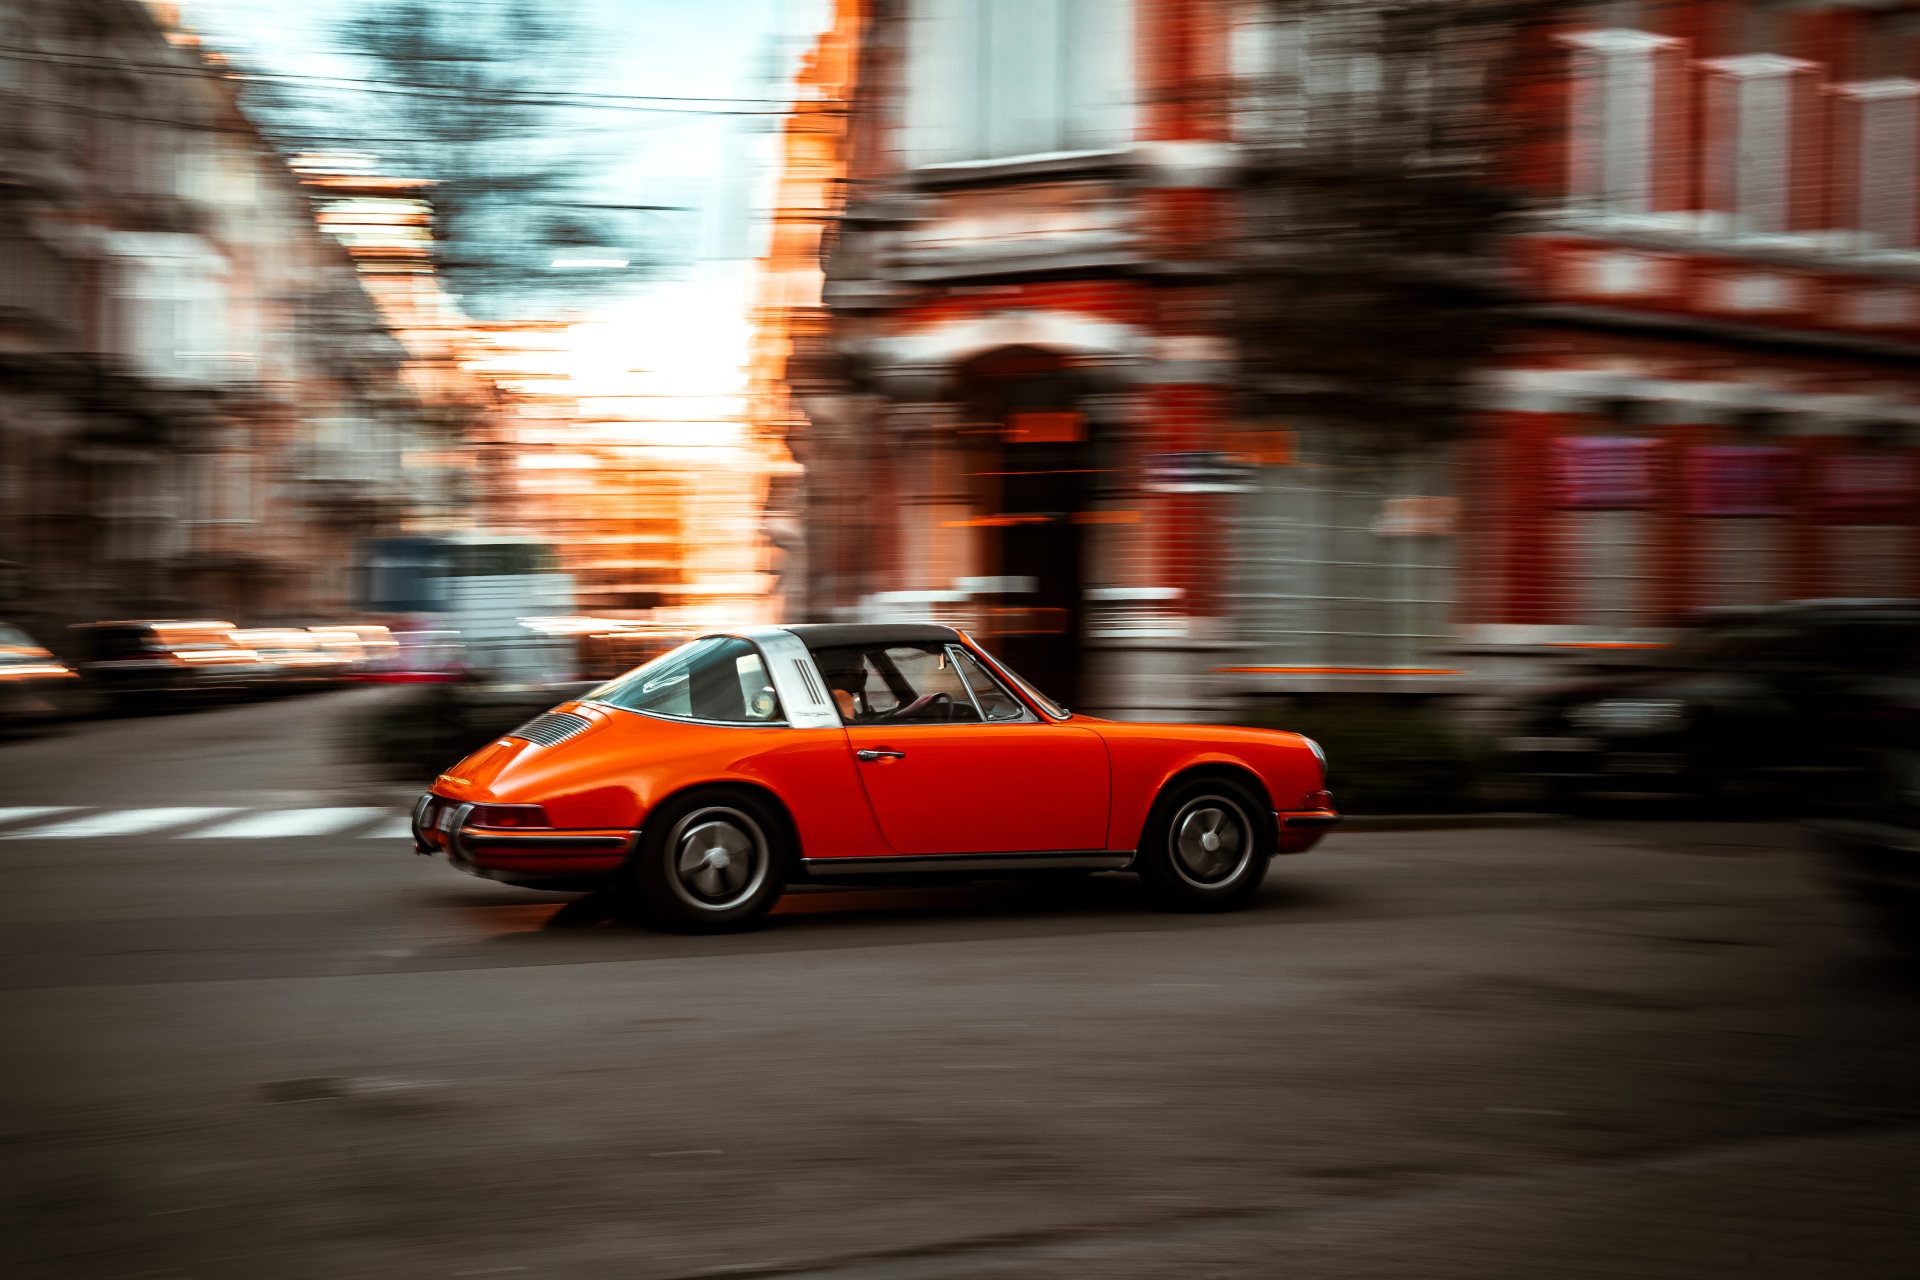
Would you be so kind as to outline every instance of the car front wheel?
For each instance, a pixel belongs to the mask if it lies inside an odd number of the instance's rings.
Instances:
[[[751,928],[763,918],[785,887],[789,855],[783,824],[765,801],[748,793],[717,789],[694,792],[668,801],[648,817],[627,870],[627,886],[644,921],[662,928],[689,933],[729,932]]]
[[[1268,807],[1245,786],[1223,778],[1200,778],[1176,786],[1161,796],[1148,819],[1135,866],[1156,904],[1167,910],[1198,912],[1234,910],[1246,906],[1260,886],[1276,846]]]

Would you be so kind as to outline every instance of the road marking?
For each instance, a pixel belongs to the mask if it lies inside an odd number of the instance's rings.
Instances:
[[[388,814],[387,809],[359,807],[324,807],[261,811],[192,833],[191,838],[199,839],[218,838],[281,838],[326,835],[371,822]]]
[[[362,838],[371,839],[411,839],[412,834],[410,817],[401,817],[364,833]]]
[[[20,831],[11,831],[0,835],[4,839],[60,839],[130,835],[201,822],[240,811],[235,806],[211,806],[207,807],[169,807],[122,810],[99,813]]]
[[[81,806],[23,806],[0,808],[0,824],[6,824],[44,817],[55,814],[72,812]]]

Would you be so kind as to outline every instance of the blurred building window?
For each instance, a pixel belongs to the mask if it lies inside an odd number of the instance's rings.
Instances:
[[[906,86],[905,147],[913,164],[928,164],[1119,147],[1131,142],[1134,89],[1133,0],[914,0]]]
[[[1869,247],[1890,249],[1909,248],[1915,244],[1915,149],[1920,146],[1920,82],[1901,76],[1834,86],[1838,116],[1837,141],[1840,148],[1841,203],[1852,208],[1851,228],[1861,233]]]
[[[1264,3],[1243,4],[1232,42],[1233,71],[1242,89],[1238,99],[1240,135],[1251,141],[1288,145],[1304,141],[1306,124],[1304,81],[1306,53],[1304,24],[1297,15],[1278,13]]]
[[[1688,508],[1698,519],[1695,526],[1700,591],[1697,603],[1710,606],[1745,606],[1769,603],[1781,597],[1781,573],[1797,458],[1793,449],[1769,446],[1701,447],[1688,451]]]
[[[1706,179],[1709,208],[1730,218],[1733,231],[1750,234],[1782,233],[1792,229],[1791,200],[1795,153],[1803,141],[1796,132],[1812,127],[1813,113],[1805,105],[1816,92],[1815,64],[1770,53],[1758,53],[1706,62]]]
[[[1773,602],[1781,595],[1777,588],[1785,521],[1777,517],[1723,517],[1699,520],[1697,543],[1700,581],[1696,604],[1712,607],[1754,606]]]
[[[1643,625],[1647,604],[1645,597],[1648,573],[1648,512],[1634,509],[1576,510],[1563,513],[1561,529],[1569,622],[1607,633]]]
[[[1573,65],[1569,106],[1570,148],[1569,195],[1592,211],[1617,214],[1643,214],[1656,209],[1662,166],[1680,142],[1666,133],[1683,129],[1685,123],[1662,110],[1679,73],[1683,42],[1640,30],[1611,28],[1573,33],[1563,39],[1572,47]]]
[[[1910,594],[1906,578],[1912,536],[1910,527],[1900,521],[1915,499],[1914,458],[1904,453],[1882,450],[1841,454],[1825,457],[1820,471],[1819,504],[1825,520],[1826,594],[1856,598],[1905,596]]]
[[[1642,625],[1647,609],[1645,587],[1648,574],[1649,511],[1657,496],[1658,441],[1635,436],[1579,436],[1555,440],[1556,503],[1563,509],[1559,524],[1568,621],[1608,632]]]
[[[1465,64],[1456,57],[1450,64],[1445,40],[1439,37],[1410,47],[1390,40],[1377,9],[1348,6],[1279,11],[1262,3],[1243,5],[1232,43],[1233,73],[1239,84],[1238,131],[1249,141],[1283,145],[1375,142],[1419,146],[1422,138],[1405,133],[1407,125],[1419,130],[1434,105],[1430,95],[1436,78],[1459,73]],[[1395,86],[1390,115],[1382,113],[1390,72]],[[1382,50],[1392,44],[1397,48],[1391,68],[1383,59]]]
[[[254,473],[254,460],[249,454],[222,455],[222,515],[227,521],[248,522],[256,519]]]
[[[1419,451],[1380,464],[1345,451],[1335,432],[1309,427],[1299,432],[1295,461],[1254,469],[1251,491],[1235,499],[1232,577],[1239,636],[1260,662],[1307,668],[1400,668],[1421,666],[1447,633],[1454,540],[1435,525],[1415,531],[1395,529],[1387,516],[1407,501],[1444,491],[1451,462],[1446,449]],[[1130,594],[1141,600],[1157,594],[1150,589]]]

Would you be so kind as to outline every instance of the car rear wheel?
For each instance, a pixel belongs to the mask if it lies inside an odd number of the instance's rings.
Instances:
[[[1168,910],[1199,912],[1234,910],[1246,906],[1260,886],[1276,846],[1269,808],[1244,785],[1224,778],[1198,778],[1176,786],[1161,795],[1148,819],[1135,866],[1156,905]]]
[[[790,859],[784,825],[766,802],[747,792],[709,788],[669,800],[648,817],[627,870],[627,886],[642,917],[651,924],[678,932],[699,933],[735,931],[753,927],[762,919],[784,888]]]

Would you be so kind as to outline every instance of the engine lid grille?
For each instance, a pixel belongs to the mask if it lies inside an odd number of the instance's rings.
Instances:
[[[503,736],[523,739],[541,746],[552,746],[576,736],[592,727],[593,722],[575,714],[563,712],[546,712],[534,718]]]

